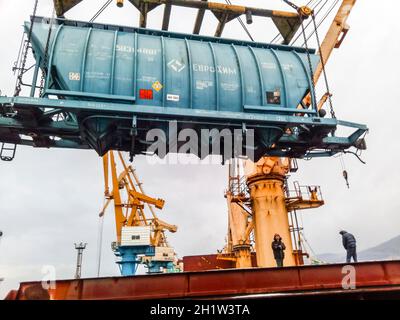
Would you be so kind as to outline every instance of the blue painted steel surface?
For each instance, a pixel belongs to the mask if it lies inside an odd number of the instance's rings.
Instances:
[[[115,255],[121,259],[117,262],[120,266],[120,271],[122,276],[131,276],[136,274],[138,266],[142,263],[140,259],[139,255],[154,256],[155,252],[155,248],[151,246],[118,246],[116,252],[115,250]]]
[[[216,38],[203,37],[151,31],[145,32],[140,29],[124,29],[92,25],[72,25],[56,24],[53,30],[48,52],[50,72],[47,79],[46,89],[52,89],[48,93],[66,92],[70,97],[103,100],[118,100],[145,105],[168,107],[254,113],[283,111],[296,108],[311,86],[311,72],[305,49],[243,42],[232,40],[223,42]],[[43,58],[48,35],[48,26],[41,22],[35,22],[33,30],[32,42],[36,53],[36,59]],[[311,52],[310,57],[314,69],[320,58]],[[30,22],[25,27],[29,29]]]
[[[175,272],[174,264],[170,261],[150,261],[145,263],[141,260],[141,256],[153,257],[155,254],[155,246],[118,246],[115,251],[115,255],[120,258],[117,263],[120,267],[120,271],[122,276],[129,276],[136,275],[137,269],[140,264],[145,264],[148,270],[148,274],[161,273],[164,269],[168,272]]]

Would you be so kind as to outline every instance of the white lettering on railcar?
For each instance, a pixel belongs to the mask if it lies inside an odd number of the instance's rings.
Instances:
[[[247,93],[254,94],[257,92],[255,88],[252,86],[247,86],[246,91]]]
[[[137,51],[139,53],[147,55],[157,55],[157,51],[159,51],[158,49],[146,48],[138,48]]]
[[[197,80],[196,83],[196,88],[197,90],[201,90],[208,89],[208,88],[213,86],[213,82],[212,81],[204,80]]]
[[[262,68],[267,69],[276,69],[276,64],[275,64],[271,62],[263,62],[261,63],[262,67]]]
[[[282,64],[283,69],[288,71],[292,71],[293,67],[293,65],[291,64]]]
[[[85,79],[106,80],[110,78],[110,73],[98,72],[92,71],[88,71],[83,75],[85,75]]]
[[[171,94],[167,94],[166,98],[168,101],[179,102],[180,98],[180,96],[179,95]]]
[[[239,85],[234,83],[221,82],[221,84],[220,85],[222,90],[227,91],[237,91],[239,87]]]
[[[127,45],[123,45],[120,44],[116,45],[116,51],[124,52],[129,53],[133,52],[134,51],[133,47]]]
[[[193,64],[193,70],[196,72],[203,72],[216,73],[231,75],[235,75],[237,74],[237,70],[234,68],[218,65],[215,67],[210,65],[198,64]]]
[[[147,48],[138,48],[137,51],[139,53],[147,55],[153,55],[151,56],[157,55],[158,51],[160,51],[159,49]],[[132,53],[135,51],[134,48],[128,45],[124,45],[118,44],[116,46],[116,51],[128,53]]]
[[[143,82],[150,82],[152,84],[157,80],[156,78],[151,76],[146,76],[144,75],[138,78],[139,83],[140,81]]]

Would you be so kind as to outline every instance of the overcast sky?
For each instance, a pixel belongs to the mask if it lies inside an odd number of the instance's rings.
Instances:
[[[350,155],[344,157],[351,188],[345,186],[339,159],[316,159],[309,161],[299,161],[300,170],[291,177],[291,182],[298,180],[302,185],[313,184],[321,186],[326,205],[318,209],[307,211],[302,214],[307,239],[316,253],[342,252],[339,229],[346,229],[356,235],[360,249],[371,247],[400,234],[399,195],[400,172],[398,162],[400,151],[396,129],[400,112],[397,104],[400,99],[399,79],[400,69],[400,42],[395,38],[400,30],[397,17],[400,5],[396,0],[379,1],[378,11],[376,1],[366,0],[357,2],[348,22],[352,27],[340,50],[336,50],[329,61],[327,69],[337,118],[367,124],[371,133],[367,136],[368,150],[362,154],[366,166]],[[48,150],[19,147],[15,161],[0,163],[0,229],[5,233],[0,243],[0,277],[6,279],[0,286],[0,298],[21,281],[42,279],[42,265],[55,265],[58,278],[71,278],[74,274],[76,254],[73,242],[84,241],[89,244],[84,254],[83,277],[96,276],[99,217],[97,216],[103,201],[103,182],[101,160],[94,151]],[[167,200],[165,207],[159,215],[161,219],[180,226],[177,234],[167,235],[179,256],[213,253],[224,246],[227,227],[227,209],[223,194],[227,181],[227,167],[216,165],[150,165],[143,156],[137,156],[134,162],[147,194]],[[12,95],[15,81],[11,69],[19,48],[23,21],[28,19],[33,7],[34,0],[0,1],[0,89],[3,94]],[[119,275],[110,244],[115,238],[115,228],[111,210],[106,215],[104,225],[101,276]],[[127,2],[122,10],[113,5],[98,18],[98,22],[137,26],[138,12]],[[171,30],[185,32],[192,29],[195,11],[183,9],[172,11]],[[87,0],[66,14],[68,18],[88,21],[105,1]],[[249,29],[256,41],[268,42],[276,35],[276,28],[261,19],[256,19]],[[279,0],[263,1],[242,1],[234,0],[235,4],[291,10]],[[226,26],[223,37],[247,39],[239,24],[235,21]],[[213,35],[217,22],[212,15],[208,13],[201,34]],[[161,24],[162,7],[149,14],[149,27],[159,29]],[[40,0],[38,15],[51,16],[52,0]],[[297,5],[308,2],[297,0]],[[321,38],[328,24],[321,31]]]

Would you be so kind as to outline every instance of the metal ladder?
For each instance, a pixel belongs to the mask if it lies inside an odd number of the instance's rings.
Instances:
[[[3,161],[11,161],[14,159],[16,152],[17,145],[16,144],[2,143],[1,149],[0,152],[0,159]]]
[[[29,44],[31,43],[32,31],[38,5],[38,0],[35,0],[33,12],[31,19],[31,23],[29,32],[26,40],[24,34],[21,40],[21,44],[17,59],[17,60],[14,64],[13,71],[18,73],[15,88],[14,97],[19,96],[21,88],[24,84],[22,79],[25,73],[33,67],[27,68],[26,67],[27,58],[29,50],[32,50],[32,46]],[[0,160],[5,161],[12,161],[15,157],[17,146],[16,144],[2,142],[1,144],[0,155]],[[12,108],[8,110],[11,114],[15,112]]]

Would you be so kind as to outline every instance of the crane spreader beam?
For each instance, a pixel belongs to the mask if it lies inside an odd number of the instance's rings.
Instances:
[[[101,156],[110,149],[122,151],[129,151],[135,154],[146,153],[148,145],[135,144],[134,149],[126,139],[131,137],[132,123],[135,121],[139,129],[135,137],[136,141],[146,141],[146,124],[158,121],[168,123],[169,117],[178,123],[178,131],[181,130],[180,124],[207,122],[210,128],[227,127],[222,124],[228,113],[231,119],[231,125],[242,129],[242,124],[246,123],[248,128],[253,128],[257,131],[279,124],[283,126],[308,128],[309,135],[314,136],[314,140],[310,140],[309,136],[284,133],[270,150],[264,149],[269,156],[309,157],[330,156],[356,145],[357,140],[369,129],[364,125],[330,118],[310,117],[303,117],[291,115],[267,114],[250,115],[245,113],[235,113],[225,112],[219,115],[214,112],[203,111],[199,114],[196,110],[188,110],[139,105],[130,105],[128,110],[126,104],[103,102],[95,102],[26,97],[0,97],[0,110],[11,107],[18,111],[18,117],[0,116],[0,141],[7,143],[12,143],[37,147],[52,148],[95,149]],[[105,144],[107,140],[107,134],[93,131],[92,125],[85,129],[85,121],[102,119],[109,120],[116,129],[112,131],[113,143],[109,147]],[[55,121],[47,117],[43,110],[49,108],[58,110],[59,114],[65,113],[69,115],[66,119]],[[352,134],[347,137],[333,136],[328,133],[339,126],[346,127],[355,130]],[[78,122],[74,120],[82,115],[88,120]],[[94,141],[92,137],[98,134],[102,135]]]
[[[130,3],[137,8],[140,13],[139,25],[142,29],[147,27],[147,16],[150,11],[161,5],[165,5],[162,22],[162,30],[168,30],[172,10],[174,6],[195,9],[199,10],[197,16],[193,30],[193,34],[199,34],[201,29],[205,12],[208,11],[212,12],[219,22],[215,34],[216,37],[221,37],[225,24],[245,14],[248,24],[252,23],[252,17],[255,16],[267,18],[271,18],[277,28],[281,34],[284,40],[284,44],[288,44],[291,40],[301,25],[301,21],[298,13],[278,10],[273,10],[262,8],[226,4],[204,0],[129,0]],[[54,0],[54,5],[57,17],[62,18],[65,13],[83,1],[81,0]],[[119,6],[122,6],[123,1],[118,1]]]

